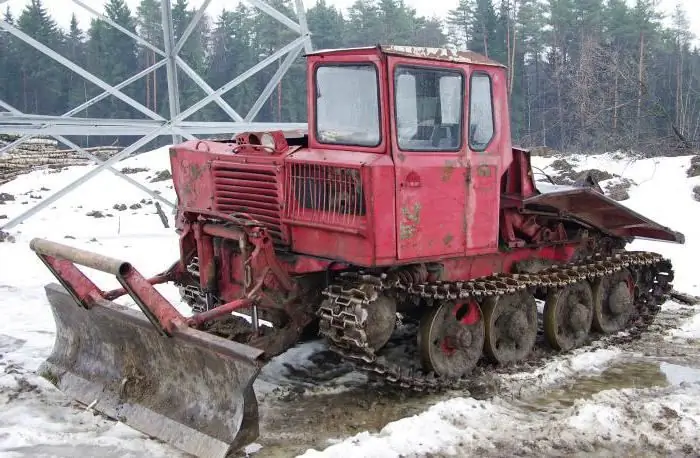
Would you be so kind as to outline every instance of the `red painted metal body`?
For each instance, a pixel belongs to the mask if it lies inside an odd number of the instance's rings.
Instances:
[[[282,132],[246,132],[228,141],[189,141],[170,148],[173,184],[179,200],[176,226],[180,236],[180,258],[167,272],[146,280],[128,264],[65,247],[36,245],[32,247],[84,308],[99,299],[112,299],[129,293],[160,332],[170,334],[179,326],[202,325],[211,318],[249,307],[282,310],[300,329],[313,320],[313,302],[332,272],[358,268],[390,269],[417,266],[418,279],[466,280],[501,272],[510,272],[531,261],[566,262],[585,251],[594,250],[601,236],[619,240],[639,236],[683,243],[681,235],[625,208],[592,189],[558,189],[544,194],[535,186],[528,152],[511,146],[506,68],[479,55],[421,48],[373,47],[319,52],[308,55],[309,131],[304,135],[286,135]],[[191,304],[205,299],[207,314],[184,319],[152,286],[171,281],[184,288]],[[103,293],[71,262],[91,263],[118,276],[123,288]]]
[[[85,308],[98,299],[112,299],[129,293],[159,331],[170,335],[178,326],[201,325],[211,318],[249,307],[282,310],[300,329],[313,320],[313,306],[309,306],[331,272],[360,267],[381,269],[420,266],[434,279],[465,280],[516,269],[522,263],[537,261],[565,262],[592,247],[589,231],[619,239],[638,235],[679,242],[683,237],[625,208],[591,189],[559,189],[543,195],[534,184],[528,153],[510,145],[506,76],[505,68],[491,61],[464,56],[437,56],[418,50],[409,51],[374,47],[309,55],[309,133],[304,136],[286,136],[281,132],[243,133],[228,141],[189,141],[171,148],[171,169],[179,203],[176,225],[181,237],[179,259],[167,272],[147,280],[129,265],[62,247],[63,258],[42,251],[40,241],[35,248],[43,260]],[[330,68],[338,70],[362,68],[375,91],[376,135],[366,142],[341,141],[343,130],[321,130],[316,99],[332,96],[317,89],[317,72]],[[184,319],[152,286],[169,281],[193,290],[205,301],[207,314]],[[117,275],[124,288],[103,293],[71,263],[72,257],[108,270]],[[417,105],[406,110],[406,83],[423,78],[410,96],[424,103],[441,98],[440,110]],[[422,141],[419,118],[432,111],[441,125],[428,127],[433,133]],[[416,115],[415,132],[406,137],[406,112]],[[487,126],[487,136],[476,142],[475,125]],[[443,80],[455,82],[452,93],[443,94]],[[487,101],[475,109],[473,100]]]
[[[528,152],[511,146],[506,72],[504,67],[485,59],[453,58],[376,47],[317,53],[308,57],[309,130],[306,138],[286,138],[279,132],[272,133],[273,143],[262,145],[262,133],[244,133],[229,142],[190,141],[171,148],[173,179],[180,203],[177,227],[181,232],[181,273],[195,254],[199,263],[199,286],[204,290],[215,289],[224,303],[263,292],[275,292],[263,306],[280,307],[279,302],[294,301],[296,276],[356,266],[381,267],[431,263],[441,264],[444,280],[465,279],[511,270],[517,262],[529,259],[570,260],[581,246],[583,236],[566,225],[567,217],[578,228],[601,230],[614,238],[635,235],[608,230],[612,222],[569,217],[576,198],[565,203],[566,195],[540,206],[536,201],[543,198],[534,185]],[[403,68],[449,71],[460,83],[461,98],[457,98],[460,138],[455,148],[412,150],[399,145],[397,77]],[[375,71],[378,112],[378,139],[374,145],[340,144],[319,139],[316,76],[319,67],[368,65]],[[491,134],[487,142],[476,149],[468,136],[472,113],[469,100],[485,94],[472,86],[475,75],[488,82],[492,115]],[[248,236],[238,226],[243,219],[252,227],[264,228],[270,239],[251,238],[256,248],[249,254],[241,241]],[[665,229],[643,227],[641,232],[673,240],[673,234]],[[610,207],[610,200],[581,188],[574,195],[588,195]],[[214,257],[222,261],[215,275],[211,276]],[[655,224],[647,221],[634,226],[634,220],[626,228]],[[631,214],[617,204],[618,213]]]

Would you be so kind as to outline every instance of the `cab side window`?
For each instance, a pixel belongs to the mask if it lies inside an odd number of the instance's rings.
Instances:
[[[435,69],[416,67],[398,66],[395,72],[395,103],[397,140],[400,149],[406,151],[458,151],[462,143],[463,95],[464,79],[461,72],[447,69]]]
[[[493,109],[492,86],[491,79],[488,74],[478,72],[471,75],[470,93],[469,140],[470,148],[474,151],[484,151],[494,137],[495,129],[493,115]]]

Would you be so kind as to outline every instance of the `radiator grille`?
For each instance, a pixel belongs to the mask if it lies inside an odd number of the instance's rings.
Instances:
[[[296,220],[347,226],[357,226],[364,223],[366,214],[365,199],[360,170],[353,168],[347,168],[314,164],[303,164],[293,163],[288,165],[286,175],[287,184],[286,209],[288,218]]]
[[[214,203],[216,211],[229,214],[238,212],[247,214],[264,225],[277,242],[285,240],[281,226],[281,212],[277,176],[274,170],[267,169],[253,169],[246,167],[240,167],[234,164],[226,164],[214,163],[213,168],[213,175],[215,188]]]

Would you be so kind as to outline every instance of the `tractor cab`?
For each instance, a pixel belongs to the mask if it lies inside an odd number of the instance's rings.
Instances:
[[[308,55],[309,133],[309,148],[332,156],[331,151],[378,154],[376,165],[388,157],[393,168],[392,179],[373,184],[375,199],[385,199],[393,193],[396,225],[395,256],[400,259],[484,253],[497,250],[500,177],[511,161],[511,151],[505,67],[476,53],[429,48],[390,46],[318,51]],[[371,162],[376,158],[364,158]]]
[[[494,134],[494,79],[505,84],[505,67],[476,53],[465,51],[461,52],[438,48],[425,48],[394,46],[375,47],[320,51],[309,54],[310,135],[321,147],[350,146],[386,151],[387,139],[395,137],[398,148],[407,151],[458,152],[467,144],[473,151],[482,151],[490,144]]]

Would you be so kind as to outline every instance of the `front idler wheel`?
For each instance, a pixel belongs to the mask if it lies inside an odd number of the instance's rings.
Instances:
[[[384,295],[380,295],[377,299],[365,308],[367,313],[365,330],[369,346],[376,352],[382,348],[387,344],[391,337],[395,328],[397,307],[397,302],[394,298]]]
[[[595,281],[592,288],[594,303],[593,327],[596,331],[608,334],[615,333],[625,328],[629,321],[635,309],[634,302],[634,284],[633,279],[629,271],[622,270],[609,277],[605,277]]]
[[[419,345],[422,367],[427,372],[433,372],[439,376],[454,379],[467,375],[473,370],[482,354],[484,342],[484,324],[481,312],[478,305],[474,300],[463,302],[444,302],[428,311],[421,319],[418,345]]]
[[[584,344],[591,328],[593,317],[593,294],[589,283],[584,281],[561,288],[554,289],[549,292],[546,299],[544,311],[544,324],[545,336],[550,346],[556,350],[567,351],[580,346]]]
[[[482,306],[485,330],[485,341],[484,350],[489,359],[499,364],[506,364],[523,360],[529,355],[536,342],[538,326],[537,317],[537,306],[534,296],[528,292],[524,291],[518,293],[495,297],[489,297]]]

